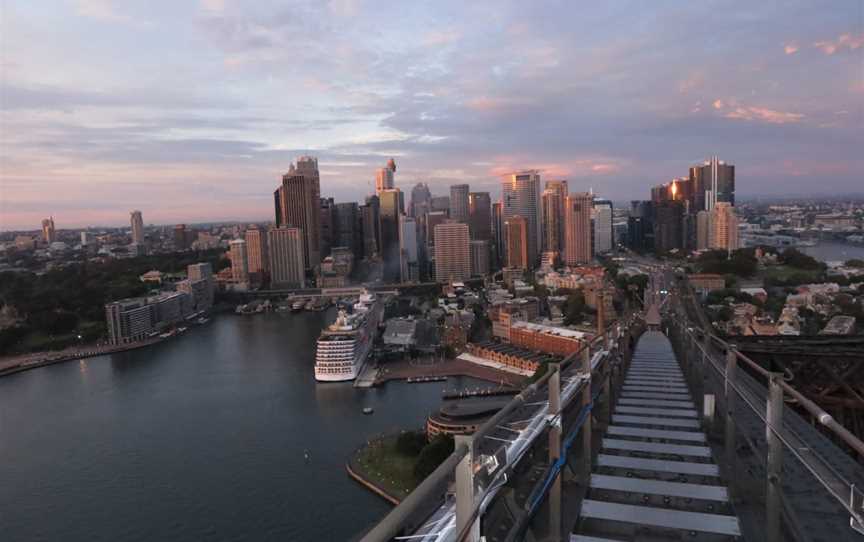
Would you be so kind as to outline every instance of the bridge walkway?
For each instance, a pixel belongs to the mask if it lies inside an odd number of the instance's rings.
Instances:
[[[720,480],[720,472],[700,426],[699,415],[669,341],[661,332],[648,331],[639,341],[616,404],[591,475],[588,493],[582,504],[579,519],[570,542],[590,542],[686,540],[714,541],[731,540],[741,535],[739,522],[729,501],[729,493]]]

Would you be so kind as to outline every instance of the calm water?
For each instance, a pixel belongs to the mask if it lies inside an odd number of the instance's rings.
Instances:
[[[812,247],[800,247],[801,251],[817,259],[824,261],[845,261],[851,259],[864,259],[864,245],[833,241],[819,241],[817,245]]]
[[[314,344],[325,318],[320,312],[287,315],[223,316],[180,337],[148,349],[34,370],[0,379],[0,541],[107,541],[350,540],[389,510],[388,504],[351,481],[344,471],[345,458],[371,434],[403,427],[421,427],[426,414],[439,404],[443,383],[421,384],[392,383],[380,389],[356,390],[349,384],[316,384],[313,378]],[[363,406],[375,407],[375,415],[362,415]],[[303,460],[306,448],[311,452],[311,462]],[[463,384],[450,379],[449,388]]]

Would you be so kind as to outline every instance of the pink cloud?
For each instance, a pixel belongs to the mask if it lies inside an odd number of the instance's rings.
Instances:
[[[790,55],[794,54],[799,51],[799,46],[796,42],[791,42],[784,45],[784,51],[786,55]]]
[[[477,111],[500,111],[522,105],[526,105],[529,103],[527,99],[504,98],[498,98],[483,96],[469,100],[467,103],[468,108]]]
[[[460,33],[454,30],[434,30],[425,34],[423,40],[424,45],[429,46],[441,46],[453,43],[459,40],[461,36]]]
[[[845,49],[851,51],[856,50],[864,46],[864,33],[854,36],[849,33],[844,33],[834,40],[827,40],[815,42],[813,45],[827,55],[832,55],[837,52]]]
[[[804,115],[799,113],[789,112],[754,106],[747,106],[739,103],[734,99],[725,100],[717,99],[712,104],[715,110],[721,111],[724,118],[741,120],[765,122],[771,124],[780,124],[795,123],[803,120]]]
[[[719,99],[717,99],[712,103],[713,108],[719,110],[723,108],[724,104],[723,100]]]

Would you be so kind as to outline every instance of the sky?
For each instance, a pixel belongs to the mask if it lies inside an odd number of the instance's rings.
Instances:
[[[687,174],[687,167],[715,154],[736,166],[738,196],[864,193],[864,0],[702,1],[437,1],[305,0],[295,2],[260,0],[0,0],[0,230],[37,229],[42,218],[53,214],[58,228],[129,224],[129,210],[140,209],[147,224],[272,219],[272,192],[294,158],[305,153],[319,157],[322,195],[355,202],[374,191],[374,172],[392,156],[397,163],[396,185],[407,192],[417,181],[428,182],[433,193],[446,194],[450,184],[469,182],[473,190],[500,194],[498,175],[518,169],[540,168],[544,179],[568,178],[571,191],[589,190],[617,201],[648,198],[650,186]]]

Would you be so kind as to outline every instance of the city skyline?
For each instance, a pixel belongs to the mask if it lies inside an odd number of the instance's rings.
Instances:
[[[432,6],[394,5],[372,9],[359,2],[301,3],[289,8],[212,0],[169,8],[148,3],[81,0],[62,4],[4,3],[3,120],[6,131],[2,169],[1,230],[33,229],[48,214],[69,227],[128,224],[128,210],[142,208],[151,223],[253,221],[268,217],[267,191],[298,155],[313,154],[321,160],[322,193],[342,201],[360,201],[374,191],[375,171],[393,156],[400,165],[396,186],[404,191],[418,182],[428,182],[433,193],[444,195],[451,184],[467,184],[496,198],[499,174],[520,169],[538,169],[545,178],[567,178],[575,192],[591,189],[616,202],[713,155],[731,157],[740,170],[741,196],[860,192],[863,81],[859,67],[864,51],[860,2],[676,6],[675,10],[629,4],[616,7],[553,5],[541,10],[515,4],[497,4],[491,18],[487,8],[443,3]],[[699,47],[683,46],[709,16],[715,32]],[[58,56],[65,59],[63,73],[50,69]],[[612,31],[631,27],[626,37]],[[557,85],[536,84],[553,77]]]

